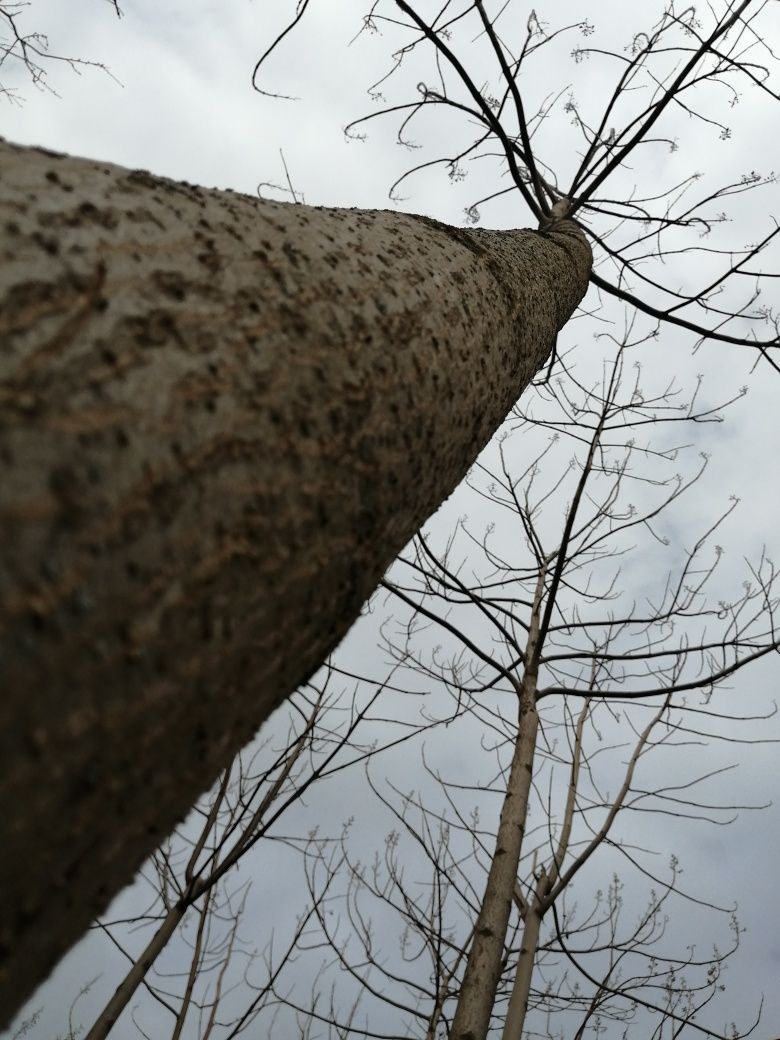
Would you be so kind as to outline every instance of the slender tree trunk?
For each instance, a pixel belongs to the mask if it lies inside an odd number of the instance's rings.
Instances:
[[[502,809],[495,847],[456,1011],[450,1033],[452,1040],[484,1040],[488,1033],[497,988],[501,974],[504,948],[526,821],[538,722],[538,716],[532,696],[523,698],[519,730]]]
[[[114,994],[93,1025],[85,1040],[105,1040],[132,996],[143,981],[147,973],[176,930],[190,904],[181,900],[172,906],[143,951],[133,964],[130,970],[117,988]]]
[[[533,899],[529,904],[523,922],[523,932],[522,943],[502,1033],[502,1040],[522,1040],[533,971],[538,948],[542,915],[542,899],[548,883],[546,877],[543,873],[537,880],[537,887]]]
[[[539,627],[546,573],[543,567],[538,577],[525,656],[526,663],[519,693],[519,714],[517,735],[500,816],[494,851],[450,1034],[452,1040],[484,1040],[487,1036],[501,972],[505,942],[526,826],[539,721],[536,703]]]
[[[194,946],[191,957],[187,981],[173,1031],[171,1035],[171,1040],[180,1040],[192,1001],[193,990],[199,974],[203,966],[202,960],[204,935],[208,935],[209,916],[211,909],[213,893],[209,892],[204,900],[201,908]],[[84,1040],[90,1040],[89,1036]]]
[[[0,143],[0,810],[0,886],[5,908],[0,925],[0,1024],[7,1018],[282,699],[309,676],[342,638],[391,560],[461,478],[550,351],[556,336],[585,292],[592,257],[580,230],[565,220],[548,231],[465,231],[413,215],[293,206],[203,189],[103,164]]]

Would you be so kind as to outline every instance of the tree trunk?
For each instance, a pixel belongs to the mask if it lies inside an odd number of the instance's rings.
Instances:
[[[526,824],[538,722],[532,692],[522,700],[519,730],[500,818],[495,848],[477,921],[450,1034],[453,1040],[484,1040],[488,1035],[496,994],[502,971],[504,948]]]
[[[143,951],[137,958],[86,1036],[84,1040],[104,1040],[109,1034],[122,1012],[145,978],[147,973],[169,941],[178,927],[187,909],[192,905],[192,901],[182,898],[169,909],[165,917]]]
[[[541,364],[587,287],[591,253],[576,225],[564,220],[548,232],[461,230],[418,216],[379,211],[329,210],[272,202],[182,184],[100,163],[0,143],[0,663],[2,675],[0,706],[0,890],[5,908],[0,927],[0,1023],[8,1017],[283,698],[310,675],[342,638],[393,557],[460,480]]]
[[[494,850],[450,1032],[451,1040],[484,1040],[488,1035],[498,986],[502,973],[504,949],[526,828],[539,721],[536,703],[540,619],[545,589],[546,568],[542,567],[538,575],[525,654],[525,665],[522,680],[519,684],[518,727],[500,815]]]
[[[522,942],[509,1002],[507,1007],[502,1034],[502,1040],[522,1040],[528,1007],[528,1001],[538,949],[542,916],[540,902],[545,893],[546,878],[543,874],[537,881],[535,896],[532,903],[528,907],[523,923]]]

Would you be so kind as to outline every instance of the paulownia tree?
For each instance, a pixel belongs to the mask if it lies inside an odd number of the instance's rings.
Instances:
[[[254,935],[244,919],[249,888],[255,883],[254,905],[266,903],[263,847],[289,840],[280,833],[314,784],[326,782],[397,746],[418,732],[392,723],[381,710],[391,680],[358,691],[353,681],[351,699],[331,667],[295,694],[290,703],[288,727],[246,755],[238,754],[213,790],[197,807],[193,817],[161,845],[142,872],[145,883],[141,913],[114,919],[101,918],[94,926],[127,958],[127,971],[84,1035],[86,1040],[104,1040],[142,988],[166,1012],[165,1023],[173,1040],[197,1030],[199,1038],[234,1038],[250,1028],[287,971],[289,961],[316,910],[302,905],[286,936]],[[169,945],[191,945],[188,961],[178,978],[159,966]],[[251,857],[250,874],[237,877],[238,869]],[[226,1000],[239,987],[244,999]],[[371,735],[361,741],[363,730]]]
[[[409,34],[395,61],[425,45],[436,55],[437,88],[423,87],[405,114],[442,108],[459,113],[472,136],[463,154],[496,150],[538,229],[517,231],[465,230],[404,214],[310,209],[209,191],[101,164],[3,144],[0,156],[0,334],[0,461],[2,700],[0,707],[2,889],[8,907],[0,933],[1,1020],[10,1012],[281,700],[310,675],[345,632],[395,554],[458,482],[528,382],[543,366],[592,277],[596,285],[669,322],[771,359],[775,315],[729,293],[747,278],[756,287],[776,229],[766,228],[757,246],[702,249],[690,237],[718,221],[709,212],[720,198],[766,183],[752,176],[683,204],[679,188],[634,190],[624,171],[661,137],[664,120],[675,107],[710,121],[708,87],[734,81],[773,98],[759,26],[768,4],[753,0],[709,10],[707,27],[671,8],[623,54],[613,90],[593,123],[573,101],[567,104],[581,137],[569,138],[563,159],[545,156],[538,130],[554,125],[548,105],[531,109],[523,100],[527,64],[552,37],[532,18],[525,33],[504,42],[500,20],[508,9],[448,2],[432,22],[400,0],[386,5],[397,30]],[[695,249],[705,282],[685,295],[648,274],[648,261],[668,258]],[[493,67],[471,75],[456,54],[456,34],[476,26]],[[591,243],[617,270],[612,280],[591,272]],[[387,17],[375,4],[367,25]]]
[[[718,420],[722,412],[668,385],[653,393],[630,363],[644,343],[641,336],[618,348],[596,385],[584,384],[575,368],[532,401],[490,459],[481,463],[470,482],[497,518],[484,532],[465,520],[450,534],[421,535],[384,581],[398,607],[383,629],[391,656],[440,691],[436,710],[452,721],[446,735],[425,742],[427,785],[419,791],[383,784],[369,762],[369,782],[396,825],[375,860],[353,849],[349,831],[338,846],[315,838],[305,852],[309,899],[329,953],[319,982],[312,1036],[407,1036],[461,1040],[597,1034],[632,1036],[740,1036],[753,1030],[756,1018],[730,1031],[734,1002],[721,998],[724,965],[739,943],[739,925],[730,919],[731,942],[713,950],[702,937],[696,914],[718,914],[706,882],[685,879],[667,843],[681,821],[700,827],[730,822],[739,808],[723,777],[728,766],[713,764],[713,744],[753,743],[758,710],[721,688],[747,664],[778,650],[776,569],[764,555],[751,566],[734,596],[724,591],[719,533],[737,505],[732,501],[684,548],[665,537],[697,488],[708,461],[699,459],[685,478],[678,471],[686,453],[679,443],[698,423]],[[658,545],[656,575],[635,599],[623,576],[649,549]],[[300,989],[287,996],[292,1009],[305,1022],[308,994]],[[650,886],[644,906],[636,906],[638,880]],[[609,864],[622,873],[608,884]],[[635,901],[623,906],[626,883]],[[666,833],[650,821],[668,820]]]
[[[550,233],[453,231],[418,217],[309,209],[196,189],[96,164],[3,146],[3,253],[2,516],[3,762],[3,845],[14,850],[0,868],[14,912],[3,920],[2,949],[19,972],[39,974],[121,885],[226,758],[253,735],[259,722],[314,670],[344,634],[395,553],[455,485],[542,362],[585,288],[591,252],[574,224]],[[44,762],[52,782],[36,783]]]

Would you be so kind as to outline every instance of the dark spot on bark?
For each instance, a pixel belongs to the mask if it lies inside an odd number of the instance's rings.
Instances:
[[[113,210],[107,209],[101,209],[89,201],[85,201],[80,204],[78,208],[78,212],[89,221],[93,223],[108,229],[112,229],[116,227],[118,223],[118,219],[117,215]]]
[[[199,254],[197,258],[199,262],[205,266],[211,274],[216,274],[222,268],[222,262],[221,258],[217,252],[213,247],[213,240],[207,241],[208,250]]]
[[[223,222],[222,227],[225,233],[228,234],[238,242],[243,242],[244,238],[236,228],[232,224],[224,223]]]
[[[168,311],[154,311],[147,314],[132,317],[126,321],[126,327],[136,343],[140,346],[145,347],[166,345],[172,338],[178,338],[175,319]]]
[[[137,209],[128,210],[124,213],[127,219],[134,223],[152,223],[162,230],[166,228],[161,220],[154,214],[144,207]]]
[[[300,251],[294,247],[292,243],[288,241],[286,241],[283,246],[283,251],[289,260],[292,266],[296,268],[299,266]]]
[[[289,330],[296,336],[303,338],[307,335],[308,327],[304,313],[294,308],[284,307],[283,309],[286,316]]]
[[[176,300],[183,300],[187,294],[187,287],[186,282],[182,275],[176,271],[169,271],[159,270],[152,273],[152,278],[162,293]]]
[[[152,189],[159,187],[159,181],[147,170],[134,170],[129,172],[124,179],[132,185],[138,185]],[[157,201],[161,201],[158,197]]]
[[[60,242],[54,237],[37,232],[33,234],[33,239],[47,254],[54,256],[58,254],[60,250]]]

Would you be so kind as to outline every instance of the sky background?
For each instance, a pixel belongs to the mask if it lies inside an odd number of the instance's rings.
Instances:
[[[464,225],[466,206],[504,185],[500,164],[486,160],[464,167],[467,177],[453,182],[441,168],[406,181],[398,203],[387,198],[390,186],[413,163],[445,153],[469,135],[464,121],[426,117],[408,136],[418,148],[398,147],[394,118],[369,122],[366,141],[346,140],[344,125],[381,107],[365,90],[388,70],[398,37],[392,26],[358,36],[367,2],[313,0],[302,22],[264,68],[258,84],[297,101],[268,98],[251,90],[250,76],[255,61],[289,18],[293,4],[244,0],[193,0],[165,3],[127,0],[121,21],[106,0],[31,0],[20,24],[47,34],[51,52],[104,63],[110,71],[46,64],[48,90],[35,86],[7,65],[0,68],[0,84],[18,90],[20,104],[0,98],[0,133],[10,139],[215,187],[284,197],[285,164],[300,199],[309,204],[408,210]],[[667,557],[650,538],[626,561],[623,576],[629,595],[641,595],[734,495],[742,501],[721,532],[724,589],[744,579],[743,559],[778,553],[778,432],[776,403],[780,377],[764,368],[752,373],[753,355],[711,342],[692,353],[692,338],[665,330],[637,352],[647,383],[659,387],[674,376],[687,394],[703,372],[706,399],[718,403],[747,385],[749,392],[727,411],[723,424],[686,429],[682,439],[691,446],[679,468],[689,473],[701,449],[713,455],[693,495],[665,523]],[[727,980],[722,1019],[749,1015],[764,995],[765,1016],[755,1035],[760,1040],[780,1036],[780,957],[776,865],[780,849],[778,808],[774,805],[761,813],[739,812],[729,828],[646,818],[626,824],[626,835],[656,850],[661,865],[675,852],[685,868],[689,888],[724,904],[738,904],[740,922],[747,930]],[[563,107],[571,91],[579,104],[598,106],[615,75],[609,61],[574,61],[571,48],[586,43],[622,53],[632,34],[647,25],[661,5],[648,2],[637,15],[625,3],[605,0],[599,4],[557,3],[547,16],[552,28],[587,17],[596,31],[588,38],[577,33],[538,65],[527,89],[537,103],[563,89],[563,100],[540,134],[540,150],[564,179],[581,142]],[[733,107],[713,94],[713,111],[730,122],[731,139],[721,141],[717,129],[674,114],[669,128],[679,147],[660,146],[643,154],[615,187],[655,189],[700,170],[717,185],[754,170],[767,174],[777,163],[776,112],[754,93]],[[67,1007],[85,981],[101,976],[77,1007],[76,1020],[87,1023],[121,977],[123,959],[97,935],[79,944],[19,1017],[45,1009],[28,1036],[44,1040],[67,1031]],[[722,744],[690,751],[681,766],[661,765],[664,782],[672,769],[705,771],[737,762],[740,768],[715,781],[711,797],[737,805],[778,803],[777,746],[755,744],[733,747]],[[353,773],[312,797],[289,827],[304,836],[315,823],[334,833],[351,817],[355,856],[381,848],[388,825],[360,773]],[[268,847],[248,906],[261,932],[304,900],[283,847]],[[596,335],[623,329],[623,310],[590,294],[582,306],[596,317],[578,317],[558,339],[562,350],[575,348],[580,379],[597,379],[606,345]],[[718,229],[722,247],[757,239],[780,215],[776,186],[727,204],[734,221]],[[743,673],[730,684],[724,710],[758,715],[770,709],[778,682],[775,658]],[[386,674],[387,650],[376,646],[383,597],[349,642],[340,661],[375,677]],[[431,522],[432,537],[442,539],[465,511],[475,530],[491,521],[489,507],[462,488]],[[444,742],[425,744],[438,767],[453,774],[474,765],[474,730],[452,731]],[[374,765],[372,775],[407,787],[424,786],[420,742]],[[381,88],[389,105],[414,96],[414,83],[431,77],[431,62],[422,55]],[[480,208],[480,226],[509,228],[531,223],[517,195]],[[697,915],[677,910],[677,927],[703,944],[711,941]],[[740,732],[751,738],[780,738],[780,725],[775,720]],[[532,8],[515,0],[509,27],[521,34]],[[469,52],[479,85],[491,75],[477,44]],[[767,39],[780,47],[780,19],[771,9],[765,22]],[[593,888],[615,868],[609,860],[597,864],[584,884]],[[695,273],[688,259],[669,266],[667,276],[684,280]],[[127,1015],[111,1035],[124,1040],[140,1035]],[[153,1037],[166,1021],[146,1008],[145,1026]],[[120,896],[119,910],[140,906],[137,889]],[[277,716],[269,733],[284,732],[284,722]],[[386,713],[399,715],[398,706],[384,701]],[[482,811],[489,816],[496,803],[487,798]],[[659,432],[665,445],[677,434]],[[711,938],[725,939],[718,923]]]

